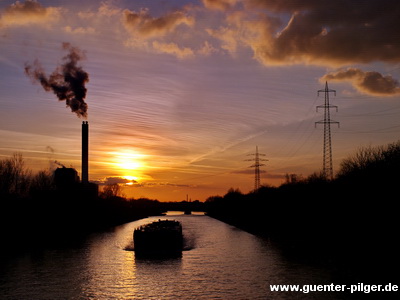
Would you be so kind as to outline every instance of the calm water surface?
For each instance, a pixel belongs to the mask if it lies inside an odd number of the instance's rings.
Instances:
[[[133,250],[132,235],[134,228],[160,217],[147,218],[120,226],[111,231],[93,234],[81,244],[68,247],[44,250],[0,260],[0,299],[230,299],[345,299],[343,293],[327,294],[315,293],[311,294],[270,292],[269,284],[329,284],[333,282],[328,271],[287,261],[279,253],[268,241],[255,236],[207,216],[199,215],[169,215],[161,218],[175,219],[182,222],[186,245],[181,258],[161,260],[137,259]]]

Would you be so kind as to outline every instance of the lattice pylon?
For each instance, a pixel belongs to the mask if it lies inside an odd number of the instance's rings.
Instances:
[[[256,146],[256,152],[252,154],[248,154],[255,157],[251,159],[247,159],[246,161],[254,161],[254,164],[249,167],[255,168],[254,169],[254,173],[255,177],[254,188],[255,191],[259,189],[261,185],[260,180],[261,182],[260,175],[260,168],[261,166],[265,166],[266,165],[260,162],[265,161],[269,161],[266,159],[260,158],[260,156],[262,157],[266,155],[258,152],[258,146]]]
[[[319,108],[324,108],[324,120],[319,121],[315,122],[315,126],[318,124],[324,124],[324,130],[323,153],[323,176],[327,179],[332,180],[333,178],[332,148],[331,131],[330,124],[336,124],[340,127],[339,122],[331,120],[330,117],[330,109],[335,108],[338,112],[338,106],[330,105],[329,100],[329,93],[333,92],[336,97],[336,91],[328,88],[328,83],[326,82],[324,90],[318,90],[318,94],[324,91],[325,96],[325,100],[324,105],[316,106],[317,112]]]

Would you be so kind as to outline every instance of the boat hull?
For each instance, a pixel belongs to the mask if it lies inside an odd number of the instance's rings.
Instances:
[[[159,221],[148,224],[138,228],[133,233],[135,255],[140,256],[177,256],[181,255],[183,248],[183,237],[181,224],[177,221],[165,220],[159,220]]]

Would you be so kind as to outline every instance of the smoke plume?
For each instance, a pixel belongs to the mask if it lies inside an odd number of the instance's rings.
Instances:
[[[52,91],[57,96],[58,100],[66,102],[67,107],[70,107],[71,111],[77,114],[78,117],[86,118],[88,106],[83,99],[85,99],[87,90],[85,85],[89,80],[89,74],[81,68],[78,64],[80,60],[85,58],[84,53],[79,49],[70,45],[69,43],[63,43],[63,49],[69,51],[67,55],[63,57],[63,64],[57,67],[55,71],[51,75],[47,76],[37,59],[32,65],[25,63],[25,72],[34,82],[38,82],[41,84],[45,91]]]

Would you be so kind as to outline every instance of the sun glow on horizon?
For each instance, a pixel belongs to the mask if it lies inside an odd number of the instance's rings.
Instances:
[[[132,181],[133,185],[133,181],[137,181],[144,177],[144,170],[146,169],[146,165],[144,161],[147,155],[135,152],[131,150],[123,150],[116,152],[108,152],[109,157],[110,155],[112,168],[120,174],[120,176],[128,180]]]
[[[128,180],[130,181],[125,184],[127,185],[132,185],[140,179],[141,178],[137,176],[133,176],[127,175],[129,176],[123,176],[123,178]]]

